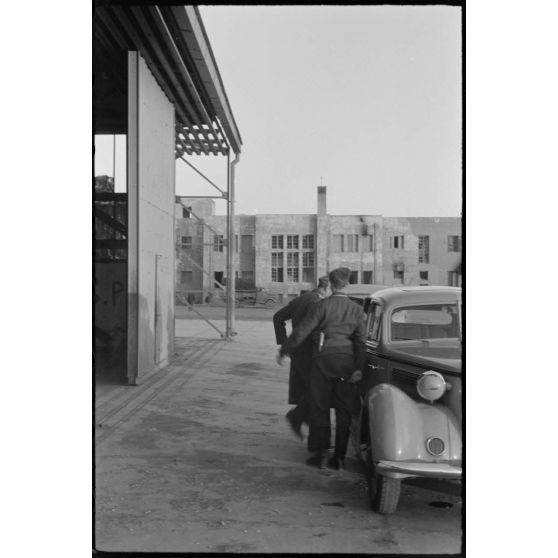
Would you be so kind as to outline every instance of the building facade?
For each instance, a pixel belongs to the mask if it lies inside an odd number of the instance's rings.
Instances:
[[[238,289],[256,287],[275,294],[281,302],[314,287],[318,277],[337,267],[345,266],[351,269],[351,283],[394,285],[461,285],[461,221],[460,217],[432,218],[403,218],[374,215],[331,215],[327,214],[326,187],[321,185],[318,189],[318,210],[316,214],[278,214],[238,215],[234,217],[234,241],[233,264]],[[176,213],[176,292],[190,295],[195,302],[201,302],[218,293],[226,281],[226,216],[214,216],[214,201],[207,199],[180,198]]]

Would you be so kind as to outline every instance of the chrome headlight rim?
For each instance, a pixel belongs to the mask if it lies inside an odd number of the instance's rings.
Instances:
[[[438,436],[430,436],[425,442],[425,446],[427,450],[432,456],[437,457],[441,456],[445,452],[446,446],[444,440]]]
[[[424,399],[431,402],[431,403],[441,398],[447,390],[448,388],[446,381],[442,374],[433,370],[427,370],[421,374],[417,381],[416,388],[419,395]],[[424,385],[429,377],[431,378],[434,377],[439,380],[440,384],[435,390],[432,388],[428,388]]]

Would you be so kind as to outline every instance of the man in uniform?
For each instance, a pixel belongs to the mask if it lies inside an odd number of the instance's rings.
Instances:
[[[279,352],[281,356],[292,353],[309,338],[313,344],[312,364],[310,376],[311,400],[310,423],[316,437],[316,454],[306,462],[311,465],[316,465],[322,468],[332,467],[341,471],[344,467],[344,461],[350,434],[351,416],[359,413],[360,399],[356,382],[360,381],[366,358],[365,337],[365,328],[362,308],[350,300],[344,290],[349,283],[350,269],[343,267],[332,270],[329,274],[329,278],[332,295],[316,304],[310,313],[295,326],[289,338],[283,342]],[[331,400],[335,409],[336,419],[335,451],[331,459],[327,459],[329,446],[330,406]]]
[[[310,401],[310,373],[312,353],[312,343],[310,338],[292,352],[289,376],[289,390],[288,403],[297,405],[287,413],[286,418],[291,428],[299,438],[303,438],[301,427],[303,422],[309,425]],[[281,345],[287,338],[286,321],[290,319],[293,330],[308,313],[314,305],[327,296],[329,283],[328,276],[319,278],[317,287],[311,291],[300,295],[293,299],[284,307],[274,314],[273,321],[277,345]],[[308,450],[316,451],[317,447],[311,427],[308,438]],[[278,356],[278,363],[282,365],[282,357]]]

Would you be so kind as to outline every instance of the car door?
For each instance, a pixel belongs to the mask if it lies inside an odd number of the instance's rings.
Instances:
[[[366,368],[363,372],[363,395],[365,395],[371,388],[380,383],[389,382],[389,364],[386,358],[382,354],[382,336],[383,306],[380,300],[371,299],[367,306],[366,323],[366,343],[367,357]]]

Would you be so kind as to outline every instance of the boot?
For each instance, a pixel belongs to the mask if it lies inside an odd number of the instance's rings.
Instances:
[[[306,464],[319,467],[321,469],[327,469],[328,459],[327,453],[319,451],[321,452],[316,452],[313,456],[306,460]]]
[[[344,458],[339,457],[335,454],[328,460],[327,465],[331,468],[340,471],[344,471],[345,468],[344,463]]]

